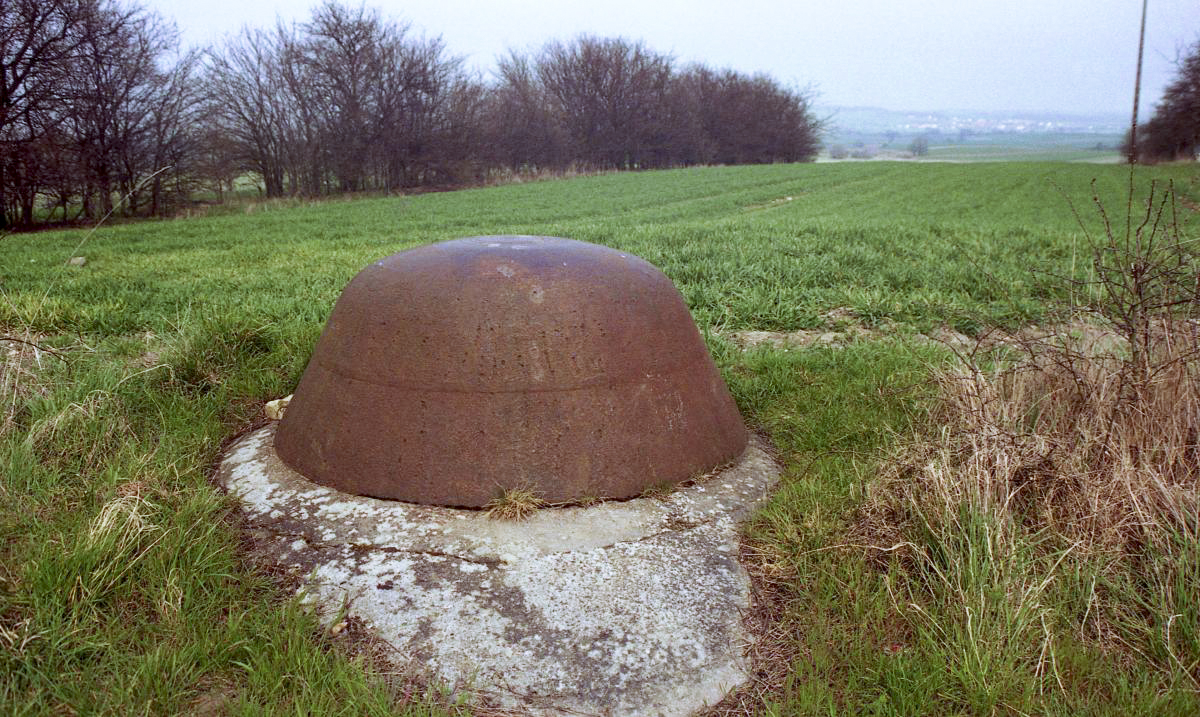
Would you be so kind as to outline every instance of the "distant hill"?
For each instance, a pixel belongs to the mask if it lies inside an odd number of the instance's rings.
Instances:
[[[813,108],[824,124],[824,150],[820,159],[914,159],[913,144],[919,137],[925,148],[920,159],[950,161],[1058,160],[1063,161],[1110,162],[1119,160],[1118,151],[1128,119],[1115,114],[1090,115],[1043,112],[1008,112],[963,110],[901,111],[870,107],[820,106]]]

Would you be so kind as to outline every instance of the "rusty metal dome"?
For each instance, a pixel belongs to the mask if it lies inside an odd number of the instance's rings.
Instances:
[[[679,292],[659,270],[636,256],[588,243],[552,237],[479,237],[434,244],[396,254],[368,266],[351,281],[336,304],[278,429],[275,444],[284,462],[313,481],[350,493],[433,505],[481,507],[508,489],[529,488],[549,503],[635,496],[652,486],[683,481],[738,456],[748,443],[745,427]]]

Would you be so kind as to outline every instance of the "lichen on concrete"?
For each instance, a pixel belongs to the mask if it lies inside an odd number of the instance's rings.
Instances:
[[[272,451],[273,425],[248,435],[232,447],[221,466],[218,479],[239,499],[265,554],[303,579],[303,592],[329,620],[344,610],[394,649],[393,660],[463,690],[484,694],[504,705],[544,714],[685,715],[714,703],[745,680],[743,612],[750,607],[749,580],[737,561],[737,521],[762,500],[779,475],[773,461],[756,439],[734,466],[659,499],[645,498],[580,507],[543,509],[523,523],[498,522],[477,511],[431,507],[350,495],[309,482],[282,464]]]

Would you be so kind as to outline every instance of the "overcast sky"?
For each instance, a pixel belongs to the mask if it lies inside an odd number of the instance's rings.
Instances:
[[[444,37],[449,49],[486,74],[506,48],[535,48],[551,38],[566,39],[582,33],[638,39],[682,62],[698,61],[748,72],[765,71],[785,83],[815,88],[819,105],[875,106],[898,110],[963,109],[1127,114],[1131,103],[1141,5],[1139,0],[896,0],[471,0],[368,0],[365,5],[380,9],[385,16],[408,21],[416,31]],[[244,26],[267,27],[278,17],[288,22],[304,22],[315,0],[145,0],[177,24],[187,45],[215,43]],[[1200,38],[1200,0],[1149,0],[1143,85],[1143,111],[1148,112],[1171,77],[1177,52]]]

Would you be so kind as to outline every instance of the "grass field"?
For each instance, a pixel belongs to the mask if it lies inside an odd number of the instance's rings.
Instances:
[[[683,292],[746,418],[769,432],[785,465],[785,485],[747,530],[762,577],[771,586],[782,665],[778,687],[754,707],[762,714],[1194,714],[1200,711],[1200,541],[1182,534],[1180,551],[1156,556],[1178,568],[1178,601],[1160,605],[1132,565],[1113,572],[1110,556],[1065,554],[1033,529],[999,553],[985,535],[964,534],[958,547],[938,546],[943,561],[976,568],[953,592],[933,581],[900,552],[865,551],[855,540],[880,466],[907,435],[927,429],[935,388],[927,378],[949,359],[945,349],[916,340],[919,332],[945,325],[973,335],[984,326],[1037,324],[1073,290],[1053,275],[1086,276],[1092,261],[1072,204],[1094,237],[1102,228],[1091,201],[1093,190],[1114,216],[1124,216],[1127,167],[1028,162],[1019,164],[853,163],[701,169],[609,175],[420,196],[293,205],[254,203],[235,215],[4,237],[0,244],[0,359],[0,712],[7,714],[437,714],[469,712],[438,688],[383,677],[349,635],[330,636],[272,579],[243,562],[233,503],[210,485],[208,476],[223,442],[254,422],[264,402],[291,393],[339,290],[367,262],[415,245],[464,236],[507,233],[563,236],[626,249],[661,267]],[[838,307],[883,338],[795,350],[741,349],[728,338],[732,331],[819,329]],[[1134,183],[1174,180],[1186,233],[1197,236],[1200,176],[1194,166],[1138,168]],[[1095,634],[1089,590],[1108,580],[1130,608],[1102,634]],[[86,256],[85,267],[64,266],[71,255]],[[1039,590],[1014,590],[1032,579]]]

